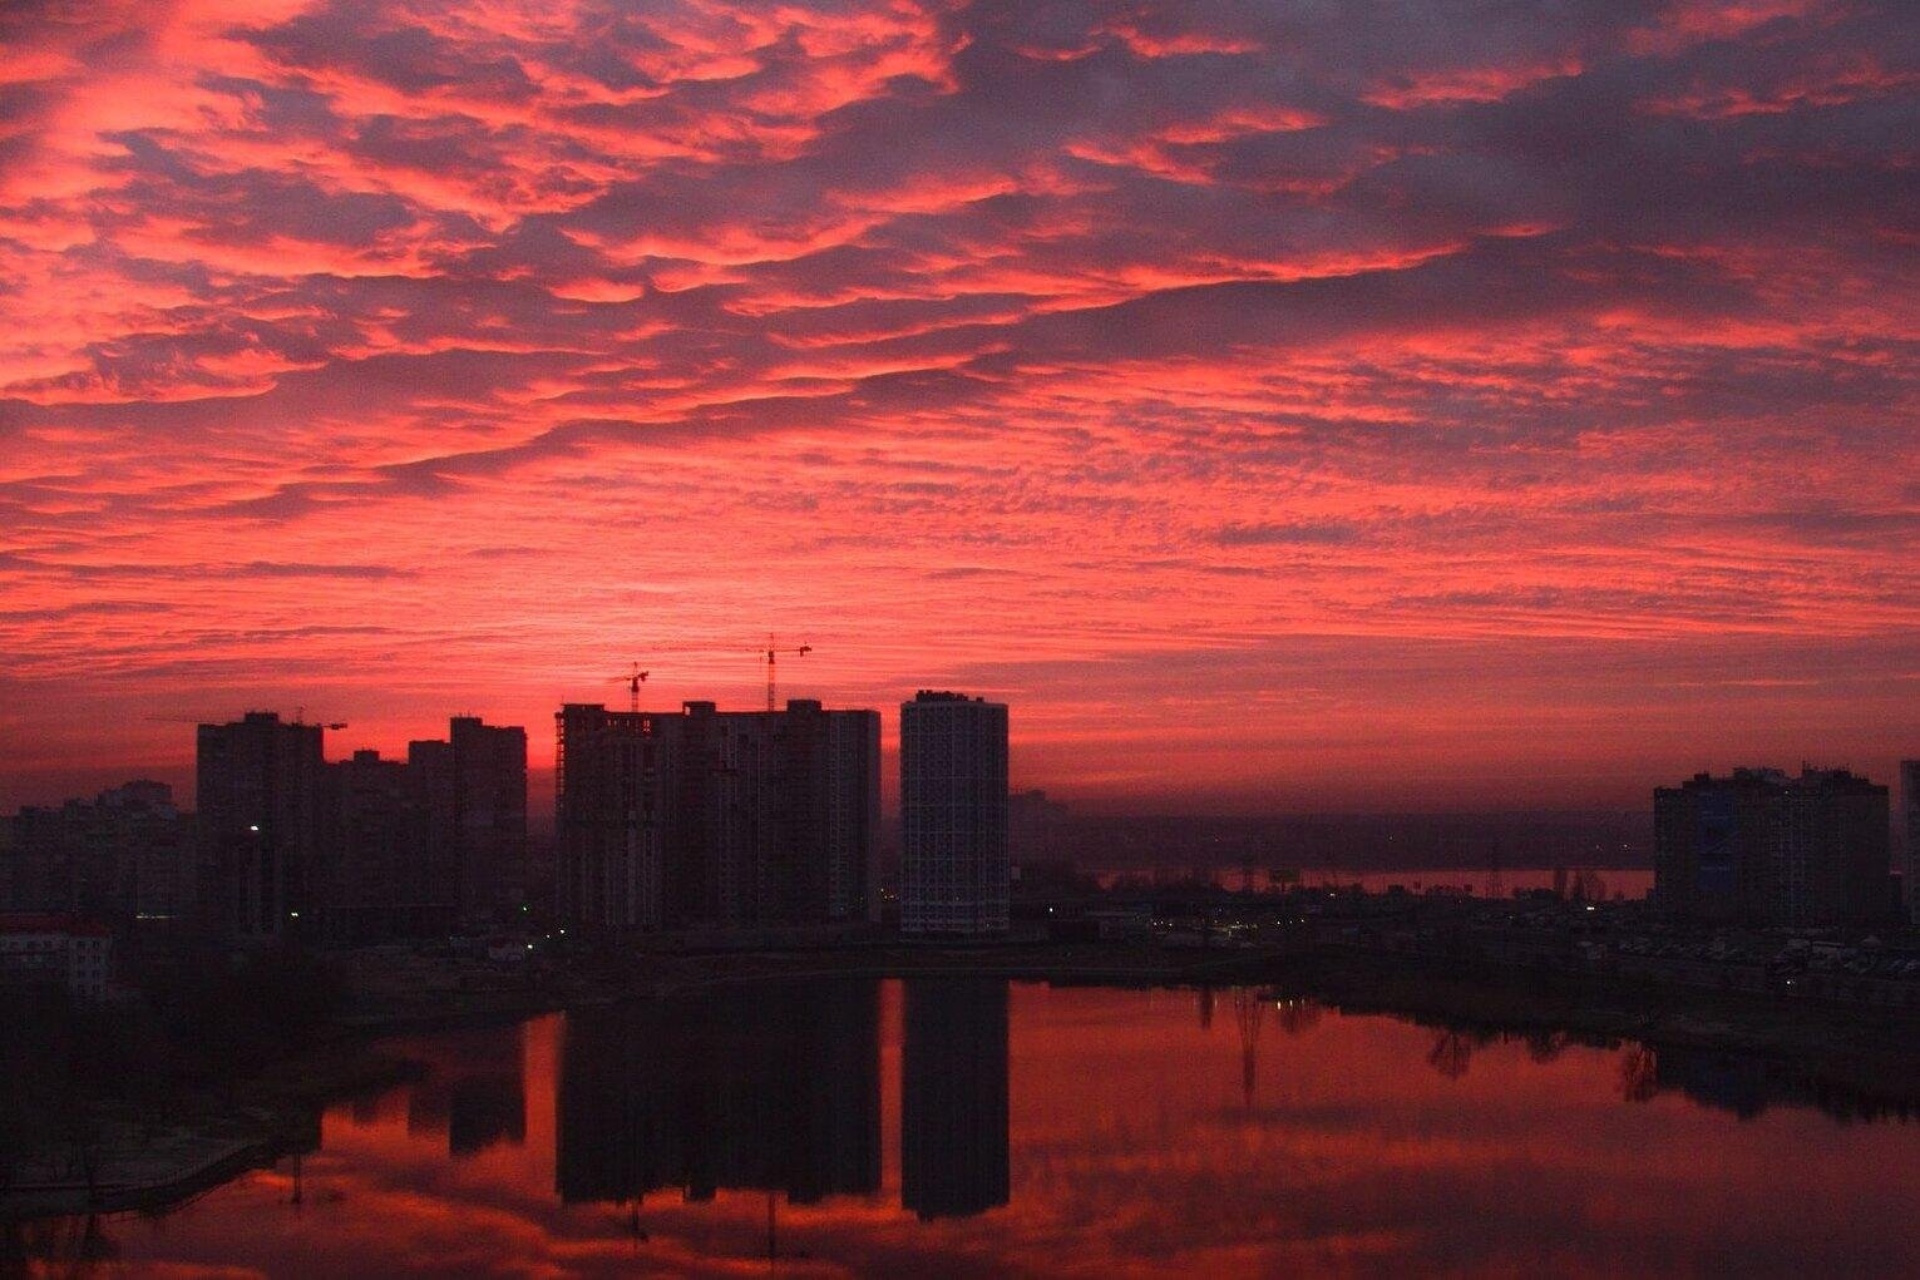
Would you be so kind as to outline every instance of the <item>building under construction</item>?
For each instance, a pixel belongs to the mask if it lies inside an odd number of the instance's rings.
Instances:
[[[598,704],[566,704],[557,714],[557,904],[562,920],[593,931],[622,932],[862,922],[878,920],[876,843],[879,819],[879,714],[868,710],[827,711],[815,700],[789,700],[784,711],[720,712],[712,702],[687,702],[678,714],[636,710],[615,713]]]

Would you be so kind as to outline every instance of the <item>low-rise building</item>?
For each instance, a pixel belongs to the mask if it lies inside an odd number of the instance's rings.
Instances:
[[[104,924],[64,915],[0,915],[0,985],[59,985],[75,998],[97,1002],[106,996],[111,975],[112,943],[111,932]]]

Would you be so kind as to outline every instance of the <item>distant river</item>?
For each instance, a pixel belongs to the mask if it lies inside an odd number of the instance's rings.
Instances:
[[[1336,868],[1275,869],[1222,866],[1199,868],[1199,873],[1224,889],[1262,892],[1294,886],[1314,887],[1359,885],[1372,893],[1384,893],[1395,885],[1417,894],[1433,889],[1461,892],[1478,897],[1492,896],[1507,897],[1517,892],[1547,889],[1570,893],[1577,889],[1589,898],[1645,899],[1652,887],[1654,875],[1649,868],[1601,869],[1572,869],[1514,868],[1492,873],[1484,869],[1458,868],[1369,871],[1346,871]],[[1153,869],[1096,869],[1088,873],[1108,889],[1128,878],[1154,878]],[[1182,876],[1193,874],[1187,867],[1159,874]]]
[[[166,1215],[36,1225],[28,1240],[64,1274],[78,1252],[140,1274],[246,1270],[275,1276],[741,1274],[930,1276],[1375,1274],[1920,1275],[1920,1125],[1759,1058],[1464,1033],[1234,991],[1061,989],[967,978],[883,982],[777,983],[404,1041],[431,1070],[426,1080],[328,1109],[316,1151],[246,1176]]]

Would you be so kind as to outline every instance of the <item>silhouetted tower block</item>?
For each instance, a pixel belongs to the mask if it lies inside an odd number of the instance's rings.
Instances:
[[[1889,791],[1843,769],[1804,768],[1797,778],[1773,769],[1736,769],[1729,778],[1713,778],[1703,772],[1679,787],[1655,790],[1655,899],[1663,908],[1687,919],[1781,925],[1820,925],[1844,922],[1879,923],[1890,913]]]
[[[879,715],[871,711],[830,711],[811,700],[793,700],[783,712],[722,713],[711,702],[689,701],[680,714],[610,713],[600,706],[566,705],[559,714],[558,791],[559,901],[563,919],[613,931],[871,921],[878,917],[876,849],[879,795]]]
[[[420,849],[423,864],[431,868],[437,892],[453,922],[482,925],[521,902],[526,891],[527,821],[526,731],[520,727],[489,726],[475,717],[453,717],[448,740],[411,742],[408,754],[426,821]]]
[[[778,910],[794,919],[844,922],[879,920],[877,837],[879,828],[880,718],[876,711],[826,711],[817,700],[791,700],[779,722],[778,750],[785,810],[776,843]]]
[[[1903,889],[1909,920],[1920,918],[1920,881],[1915,880],[1920,871],[1920,760],[1901,760],[1899,767],[1904,855]]]
[[[440,740],[418,740],[409,743],[408,758],[409,783],[413,791],[415,830],[413,854],[400,876],[404,899],[414,905],[409,926],[416,936],[452,933],[457,929],[461,912],[458,824],[459,788],[452,743]]]
[[[198,725],[196,802],[202,845],[204,894],[201,902],[209,926],[220,936],[258,940],[311,932],[316,924],[328,870],[322,864],[323,728],[317,724],[283,723],[275,712],[249,712],[240,722]]]
[[[527,737],[523,727],[488,726],[475,717],[454,717],[450,723],[458,799],[457,822],[462,915],[474,920],[519,905],[524,895],[527,846]]]
[[[408,764],[382,759],[376,751],[361,750],[350,759],[325,766],[330,837],[329,877],[324,925],[328,942],[355,946],[412,935],[416,894],[420,891],[410,871],[418,855],[419,810]]]
[[[151,781],[134,781],[99,793],[92,801],[69,800],[59,807],[24,806],[9,822],[0,818],[0,911],[74,913],[97,917],[185,918],[191,913],[197,889],[192,817],[176,810],[169,785]],[[12,844],[5,847],[9,824]]]
[[[678,793],[682,716],[609,713],[603,706],[568,704],[556,716],[557,740],[556,770],[557,908],[566,922],[613,932],[656,930],[661,927],[664,863],[682,798]]]
[[[914,979],[905,982],[902,1069],[902,1203],[923,1220],[976,1214],[1008,1202],[1010,1182],[1008,1058],[1008,987],[1004,979]]]
[[[983,935],[1006,932],[1009,923],[1010,873],[1008,858],[1008,708],[955,693],[922,691],[901,707],[902,931],[911,934]]]

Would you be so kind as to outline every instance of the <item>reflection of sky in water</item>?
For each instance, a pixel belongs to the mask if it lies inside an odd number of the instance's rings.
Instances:
[[[1843,1123],[1813,1107],[1778,1102],[1743,1120],[1761,1094],[1784,1098],[1779,1082],[1755,1064],[1573,1046],[1560,1037],[1488,1041],[1381,1018],[1253,1003],[1241,994],[1012,987],[1008,1041],[1009,1203],[976,1215],[923,1218],[902,1206],[902,1030],[916,1022],[900,983],[882,983],[878,1001],[879,1073],[854,1086],[854,1108],[879,1101],[878,1193],[798,1203],[726,1179],[787,1176],[810,1116],[833,1110],[862,1161],[861,1119],[817,1082],[777,1084],[760,1134],[733,1115],[728,1137],[694,1136],[669,1108],[732,1107],[806,1061],[814,1007],[801,1000],[766,1025],[711,1014],[635,1024],[631,1062],[598,1063],[593,1103],[623,1112],[560,1143],[568,1160],[646,1124],[671,1161],[702,1163],[721,1185],[707,1201],[668,1187],[632,1204],[559,1202],[557,1081],[583,1099],[579,1061],[563,1072],[562,1056],[585,1032],[551,1016],[518,1029],[471,1031],[412,1043],[438,1070],[431,1080],[327,1112],[320,1151],[296,1162],[250,1176],[160,1220],[120,1219],[108,1227],[121,1260],[258,1269],[271,1274],[476,1273],[765,1272],[771,1227],[783,1274],[1211,1273],[1225,1276],[1289,1271],[1920,1273],[1920,1231],[1910,1210],[1920,1183],[1920,1129],[1906,1123]],[[979,1045],[980,1009],[934,1002],[922,1011],[944,1019],[928,1069],[949,1072]],[[929,1086],[942,1106],[993,1105],[992,1083],[945,1078]],[[644,1076],[647,1107],[603,1092]]]

